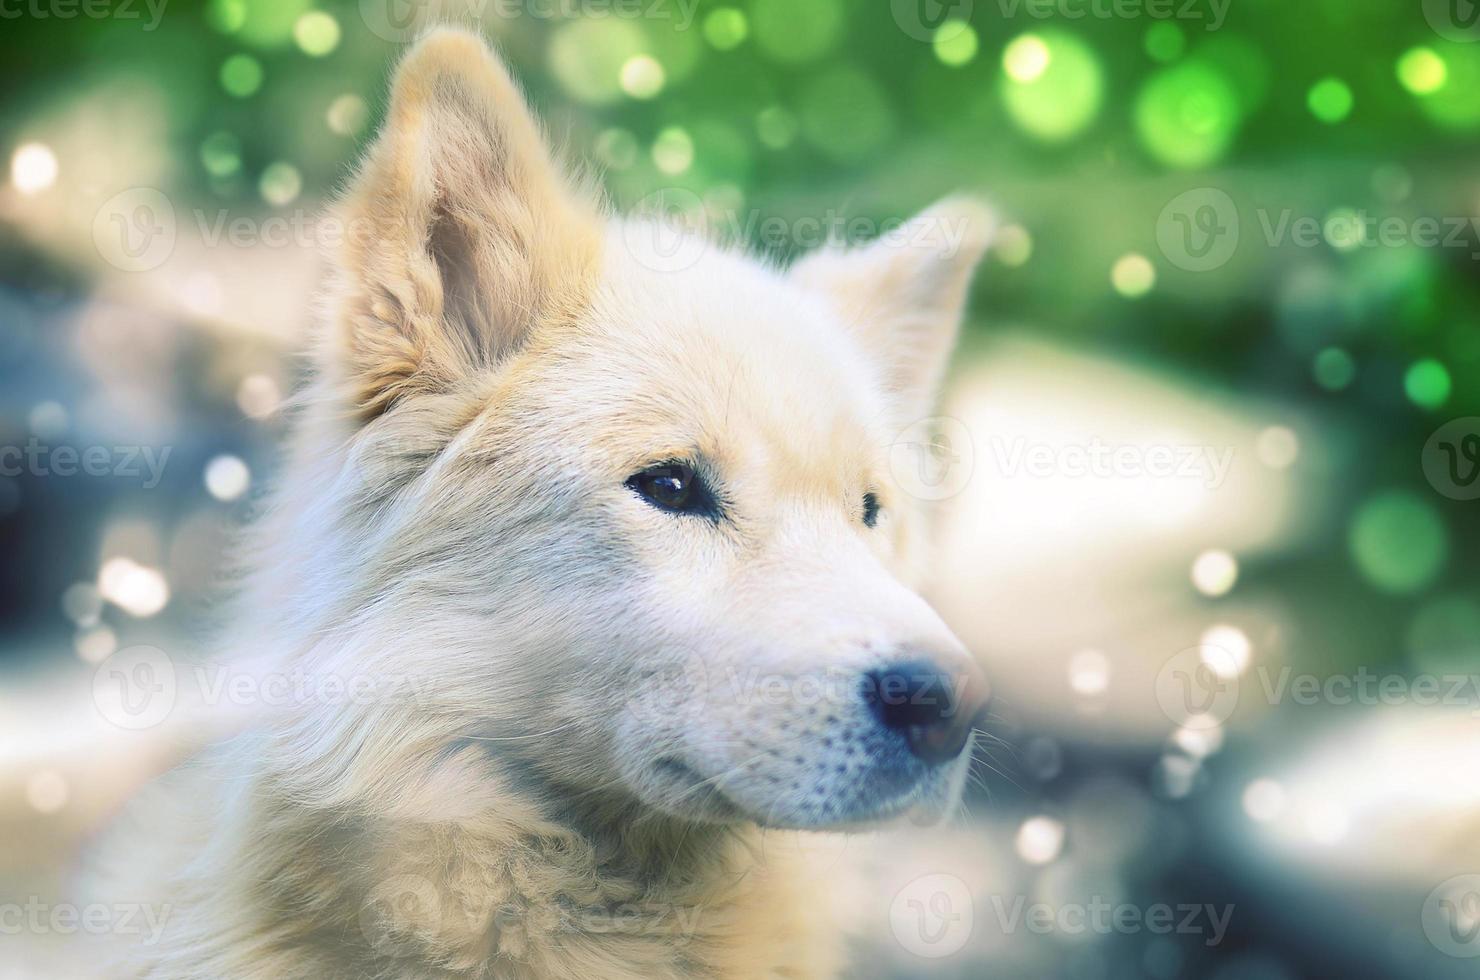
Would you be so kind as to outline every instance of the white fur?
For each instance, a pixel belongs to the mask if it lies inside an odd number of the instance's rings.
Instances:
[[[506,73],[476,37],[444,30],[423,40],[400,67],[386,128],[342,206],[352,225],[376,230],[340,255],[311,387],[303,396],[280,493],[256,531],[233,642],[315,676],[373,683],[376,696],[263,710],[250,731],[167,778],[140,802],[105,852],[112,888],[172,905],[162,943],[126,951],[130,974],[143,977],[656,978],[832,977],[840,970],[840,915],[829,896],[840,874],[816,872],[802,828],[841,828],[910,813],[941,816],[955,803],[967,760],[929,771],[884,745],[856,691],[859,676],[910,649],[963,665],[967,654],[911,587],[924,567],[919,508],[892,480],[885,458],[891,438],[929,406],[953,340],[983,229],[949,250],[938,237],[816,257],[790,273],[711,247],[691,267],[669,273],[556,168]],[[624,485],[631,473],[673,458],[702,458],[721,484],[727,515],[719,522],[658,511]],[[980,207],[955,200],[920,220],[980,222]],[[884,505],[878,527],[864,527],[860,500],[872,490]]]

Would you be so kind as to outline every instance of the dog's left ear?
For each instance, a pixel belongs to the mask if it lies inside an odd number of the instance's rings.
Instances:
[[[538,324],[575,315],[598,261],[602,223],[594,197],[564,177],[512,78],[480,37],[461,30],[441,28],[422,38],[397,67],[386,122],[339,208],[347,233],[338,260],[338,302],[319,364],[362,420],[373,418],[412,394],[449,388],[518,349]]]
[[[972,274],[988,243],[994,220],[987,206],[969,197],[945,198],[862,248],[827,247],[804,257],[790,272],[795,281],[826,293],[870,355],[875,358],[901,421],[914,421],[930,412],[958,333]]]

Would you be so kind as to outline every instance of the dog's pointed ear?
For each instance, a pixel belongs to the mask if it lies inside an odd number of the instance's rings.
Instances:
[[[823,291],[857,335],[869,356],[873,357],[901,419],[912,421],[930,412],[958,333],[972,274],[990,239],[994,218],[986,206],[972,198],[958,197],[943,200],[860,248],[827,247],[802,258],[790,273],[803,286]]]
[[[422,38],[397,67],[386,122],[338,208],[346,232],[337,260],[337,302],[319,365],[362,419],[374,418],[408,395],[452,386],[517,349],[538,323],[576,315],[597,264],[602,223],[596,197],[565,177],[506,69],[477,35],[444,27]]]

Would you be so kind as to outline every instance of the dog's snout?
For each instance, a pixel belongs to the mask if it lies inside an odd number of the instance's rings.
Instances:
[[[875,717],[885,728],[902,736],[911,753],[924,762],[934,764],[949,762],[959,756],[985,712],[989,694],[986,677],[979,666],[966,658],[948,667],[926,659],[913,659],[869,672],[864,680],[864,695]]]

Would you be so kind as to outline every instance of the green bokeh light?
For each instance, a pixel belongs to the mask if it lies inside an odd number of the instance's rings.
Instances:
[[[548,52],[549,67],[557,80],[577,100],[598,105],[613,103],[622,98],[621,74],[623,67],[633,58],[647,52],[642,32],[629,21],[610,18],[569,21],[559,26],[551,35]]]
[[[793,143],[799,130],[799,122],[794,114],[781,106],[770,106],[763,109],[757,114],[756,123],[757,134],[762,144],[773,149],[784,149]]]
[[[339,44],[341,37],[340,26],[333,16],[322,11],[311,11],[302,15],[296,22],[293,29],[294,39],[300,49],[310,56],[321,57],[331,53]]]
[[[279,161],[271,164],[264,169],[259,181],[259,190],[264,200],[273,205],[282,206],[290,203],[298,197],[302,190],[303,184],[301,175],[296,167],[288,163]]]
[[[1181,29],[1170,21],[1164,20],[1155,22],[1147,31],[1145,37],[1145,49],[1149,57],[1158,62],[1167,63],[1174,61],[1184,53],[1186,48],[1186,39]]]
[[[1349,86],[1339,78],[1327,77],[1317,82],[1310,90],[1307,97],[1307,103],[1310,110],[1320,121],[1329,124],[1337,124],[1348,118],[1354,108],[1354,96]]]
[[[1135,114],[1137,130],[1143,145],[1155,159],[1170,166],[1187,169],[1205,167],[1220,160],[1232,144],[1240,124],[1242,115],[1238,98],[1231,82],[1221,70],[1203,61],[1193,60],[1162,71],[1147,82],[1137,101]]]
[[[245,15],[236,33],[239,39],[261,48],[274,48],[286,46],[292,41],[296,22],[311,9],[311,0],[248,0],[245,4]]]
[[[249,97],[254,94],[261,88],[264,78],[263,68],[256,58],[246,54],[236,54],[226,59],[221,66],[219,77],[222,86],[228,94],[241,98]]]
[[[1330,246],[1339,251],[1351,251],[1361,247],[1366,240],[1367,228],[1362,216],[1355,208],[1343,207],[1335,210],[1328,214],[1323,224],[1323,235]]]
[[[1415,94],[1430,94],[1442,89],[1448,79],[1448,70],[1445,61],[1429,47],[1416,47],[1404,53],[1397,63],[1397,75],[1401,83],[1406,89]]]
[[[1349,548],[1358,569],[1366,580],[1381,591],[1398,594],[1415,594],[1434,582],[1447,559],[1449,547],[1445,526],[1433,506],[1426,500],[1406,491],[1387,491],[1371,498],[1360,507],[1352,523],[1349,535]]]
[[[1331,347],[1321,350],[1316,356],[1313,363],[1313,376],[1318,384],[1323,388],[1330,391],[1338,391],[1349,387],[1355,379],[1357,371],[1356,362],[1346,350],[1338,347]]]
[[[614,170],[626,170],[636,162],[640,149],[636,136],[629,130],[614,127],[604,130],[598,135],[595,145],[596,154],[605,166]]]
[[[1014,82],[1027,83],[1037,80],[1049,66],[1052,55],[1048,45],[1043,38],[1036,34],[1025,34],[1016,38],[1005,47],[1003,58],[1003,68],[1009,79]]]
[[[1439,408],[1448,400],[1451,393],[1452,383],[1449,372],[1440,361],[1431,358],[1418,361],[1409,367],[1404,378],[1404,389],[1409,399],[1418,406],[1429,409]]]
[[[203,166],[211,176],[219,178],[228,177],[240,171],[242,165],[240,140],[234,133],[219,131],[210,135],[203,140],[200,149],[200,158]]]
[[[1446,128],[1460,130],[1480,129],[1480,65],[1480,44],[1446,42],[1434,46],[1435,53],[1445,62],[1447,81],[1437,90],[1419,97],[1419,106],[1434,122]]]
[[[1154,267],[1145,256],[1132,252],[1120,258],[1113,267],[1111,276],[1112,284],[1117,293],[1128,298],[1136,298],[1146,295],[1154,287],[1156,276]]]
[[[722,7],[711,11],[706,17],[703,23],[703,32],[708,43],[718,50],[727,51],[735,48],[745,41],[749,34],[749,22],[744,12],[738,8]]]
[[[885,143],[892,134],[894,127],[893,113],[885,92],[872,76],[851,67],[841,66],[825,72],[806,84],[801,97],[802,130],[810,142],[825,154],[843,162],[850,162],[862,159]]]
[[[652,158],[660,171],[671,176],[678,176],[689,170],[694,160],[694,142],[688,131],[681,126],[670,126],[659,132],[652,147]]]
[[[959,67],[968,64],[976,57],[979,47],[979,40],[975,29],[968,23],[958,20],[948,20],[936,31],[933,46],[937,58],[944,64],[951,67]]]
[[[1096,56],[1088,46],[1072,35],[1056,32],[1022,35],[1010,44],[1004,54],[1004,78],[1000,81],[1004,103],[1014,122],[1027,133],[1046,141],[1062,141],[1075,136],[1093,121],[1101,105],[1103,94],[1103,74]]]
[[[1019,225],[1008,225],[1001,229],[991,247],[993,254],[1001,264],[1010,268],[1021,267],[1031,259],[1033,248],[1033,240],[1030,232]]]
[[[247,18],[247,0],[210,0],[206,13],[207,22],[216,30],[222,33],[231,34],[241,29]]]
[[[619,79],[623,91],[634,99],[645,100],[654,98],[662,91],[666,81],[666,75],[661,64],[653,57],[644,54],[634,56],[625,62],[620,72]]]
[[[844,13],[841,0],[810,0],[804,4],[791,0],[754,0],[751,13],[753,34],[757,45],[775,60],[795,64],[813,61],[830,52],[842,38],[844,24]]]

